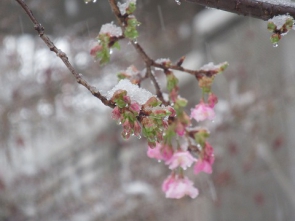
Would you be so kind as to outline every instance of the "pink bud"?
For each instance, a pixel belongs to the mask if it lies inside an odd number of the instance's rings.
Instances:
[[[134,124],[134,133],[136,136],[140,136],[141,131],[141,127],[138,121],[135,121]]]
[[[217,96],[215,94],[211,93],[210,92],[208,99],[208,103],[209,107],[214,108],[215,104],[217,104],[218,100]]]
[[[176,132],[179,136],[183,136],[185,133],[185,129],[184,125],[180,122],[177,122],[176,128]]]
[[[137,102],[133,102],[132,104],[131,102],[130,109],[130,110],[136,113],[139,113],[141,109],[141,104],[140,106]]]
[[[212,172],[212,166],[214,162],[215,158],[213,153],[213,149],[211,145],[207,142],[205,144],[203,157],[197,161],[194,167],[194,173],[197,174],[202,171],[206,173],[211,174]]]
[[[112,118],[116,120],[119,120],[121,116],[120,110],[117,106],[113,109],[112,114]]]
[[[98,52],[102,50],[102,46],[101,45],[97,45],[95,46],[91,49],[90,54],[92,56],[96,56],[97,52]]]

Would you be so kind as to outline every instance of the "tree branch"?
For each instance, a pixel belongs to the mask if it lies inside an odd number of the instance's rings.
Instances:
[[[267,20],[275,16],[279,15],[288,14],[294,18],[295,18],[295,6],[288,5],[276,4],[254,0],[183,0],[186,2],[195,3],[199,4],[203,6],[210,7],[238,14],[239,15],[249,16],[263,20]]]
[[[38,21],[34,16],[32,12],[23,0],[16,0],[19,4],[25,11],[34,25],[35,30],[37,31],[40,37],[51,51],[53,51],[63,62],[72,74],[76,79],[77,82],[85,87],[96,97],[101,100],[102,103],[114,109],[115,105],[112,101],[107,100],[107,98],[102,95],[95,87],[90,85],[83,77],[82,74],[77,73],[71,63],[70,63],[66,54],[55,46],[55,45],[50,39],[44,32],[44,28]]]

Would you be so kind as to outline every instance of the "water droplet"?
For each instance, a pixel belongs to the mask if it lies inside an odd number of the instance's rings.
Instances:
[[[141,135],[137,135],[137,138],[140,139],[141,139]]]
[[[181,4],[180,0],[175,0],[175,1],[178,5],[182,5]]]
[[[119,125],[121,125],[123,123],[119,121],[118,124]]]
[[[93,4],[94,3],[98,0],[93,0]]]
[[[273,47],[278,47],[278,43],[273,43]]]
[[[158,163],[162,162],[160,161],[162,160],[158,160]]]
[[[201,148],[201,145],[199,144],[196,145],[198,146],[196,147]]]
[[[110,55],[114,52],[112,51],[114,50],[110,49]]]

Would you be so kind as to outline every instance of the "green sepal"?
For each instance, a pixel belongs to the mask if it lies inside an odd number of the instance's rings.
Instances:
[[[272,32],[276,29],[276,25],[272,22],[268,22],[267,29]]]
[[[136,4],[134,3],[130,3],[127,9],[126,8],[126,12],[128,15],[133,14],[133,13],[136,9]]]
[[[117,41],[113,44],[112,48],[115,48],[119,50],[121,49],[120,45],[118,41]]]

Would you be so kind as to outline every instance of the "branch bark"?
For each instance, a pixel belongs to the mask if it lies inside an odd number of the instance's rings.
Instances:
[[[203,6],[215,8],[234,13],[240,15],[249,16],[263,20],[267,20],[275,16],[279,15],[288,14],[295,18],[295,5],[293,6],[287,4],[285,5],[280,4],[276,4],[254,0],[183,0],[186,2],[199,4]]]
[[[51,51],[52,51],[61,59],[68,69],[76,79],[77,82],[85,87],[96,97],[104,104],[114,109],[115,105],[112,101],[107,100],[107,98],[102,95],[95,87],[91,85],[83,78],[82,74],[77,73],[71,63],[70,63],[66,54],[55,46],[55,45],[45,33],[44,31],[45,29],[44,28],[38,21],[34,16],[32,12],[23,0],[16,0],[19,4],[25,11],[34,25],[35,30],[38,32],[39,36],[44,42]]]

